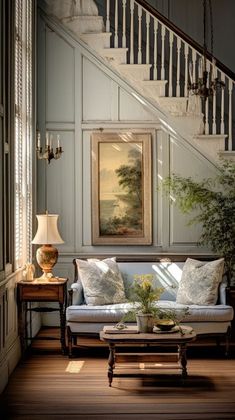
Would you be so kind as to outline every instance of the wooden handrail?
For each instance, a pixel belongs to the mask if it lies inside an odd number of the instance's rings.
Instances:
[[[177,35],[184,41],[190,45],[193,48],[203,55],[204,51],[203,52],[203,47],[184,32],[169,20],[152,6],[145,0],[135,0],[139,5],[143,7],[146,11],[150,13],[155,17],[163,24]],[[211,62],[213,57],[214,58],[215,58],[218,69],[225,73],[228,77],[235,81],[235,73],[226,66],[215,57],[212,56],[210,52],[207,51],[206,56]]]

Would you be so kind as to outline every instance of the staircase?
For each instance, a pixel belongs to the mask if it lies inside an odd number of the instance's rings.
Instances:
[[[176,129],[201,150],[214,159],[221,155],[230,158],[235,156],[233,140],[235,129],[233,118],[233,109],[235,74],[218,61],[212,64],[212,57],[208,53],[206,65],[209,76],[209,81],[212,77],[224,82],[224,87],[205,102],[203,106],[200,97],[188,91],[188,81],[195,82],[199,75],[199,66],[203,51],[201,46],[196,43],[143,0],[100,0],[104,11],[104,17],[98,15],[98,9],[93,0],[86,0],[86,2],[71,2],[72,6],[66,10],[66,4],[63,10],[58,8],[58,0],[47,0],[51,13],[57,16],[63,24],[106,60],[125,79],[143,96],[150,101],[155,107],[164,111]]]

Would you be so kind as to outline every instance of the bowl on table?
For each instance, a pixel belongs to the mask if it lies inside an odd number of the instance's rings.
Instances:
[[[169,331],[175,326],[175,322],[171,320],[167,319],[161,319],[156,322],[156,327],[160,329],[162,331]]]

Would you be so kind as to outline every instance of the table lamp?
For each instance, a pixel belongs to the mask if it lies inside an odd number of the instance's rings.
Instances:
[[[36,234],[31,244],[42,244],[42,246],[37,249],[36,256],[37,261],[43,272],[41,279],[47,280],[53,277],[52,269],[56,263],[58,258],[58,249],[51,245],[55,244],[59,244],[64,242],[61,237],[58,230],[57,223],[58,219],[58,215],[54,214],[50,214],[49,215],[47,211],[46,214],[40,215],[36,215],[38,222],[38,226]]]

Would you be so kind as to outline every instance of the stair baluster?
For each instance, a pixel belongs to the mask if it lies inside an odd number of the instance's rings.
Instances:
[[[216,134],[216,91],[214,91],[213,96],[213,102],[212,106],[213,110],[212,125],[212,134]],[[217,77],[217,69],[213,69],[213,79]]]
[[[133,64],[134,62],[134,0],[130,0],[130,64]]]
[[[149,38],[150,22],[150,16],[148,12],[146,14],[146,64],[149,64]]]
[[[122,1],[123,9],[123,23],[122,40],[122,48],[126,48],[126,0],[124,0]]]
[[[173,68],[172,61],[173,47],[174,35],[172,31],[170,31],[169,36],[169,87],[168,96],[171,97],[173,96],[172,81],[172,76]]]
[[[224,88],[222,88],[221,95],[221,118],[220,129],[220,133],[223,134],[225,133],[224,120]],[[224,73],[220,72],[221,76],[221,81],[225,83],[225,77]]]
[[[177,41],[177,74],[176,91],[176,96],[179,97],[180,97],[180,62],[181,46],[181,40],[178,36]]]
[[[210,101],[206,100],[205,107],[205,117],[204,115],[205,123],[205,134],[209,134],[210,129],[209,124],[209,102]],[[206,60],[206,69],[209,74],[210,68],[210,64],[209,60]],[[207,88],[209,85],[209,80],[207,80]]]
[[[142,7],[140,6],[138,6],[138,64],[142,64]]]
[[[165,39],[166,29],[164,25],[162,23],[161,28],[161,34],[162,42],[161,59],[161,80],[165,80]]]
[[[234,82],[229,78],[229,84],[228,88],[229,94],[229,128],[228,133],[229,131],[228,140],[228,150],[231,151],[232,149],[232,96],[233,86]]]
[[[157,19],[154,19],[154,61],[153,78],[155,80],[157,80],[158,76],[157,66],[158,60],[158,27],[158,23]]]
[[[188,65],[188,59],[189,51],[188,44],[186,43],[184,43],[184,49],[185,61],[185,65],[184,80],[185,78],[184,85],[184,96],[187,97],[188,95],[188,70],[189,72]]]
[[[110,31],[110,0],[107,0],[106,3],[106,32],[109,33]]]
[[[114,47],[117,48],[118,48],[118,0],[115,0],[115,30],[114,43]]]

